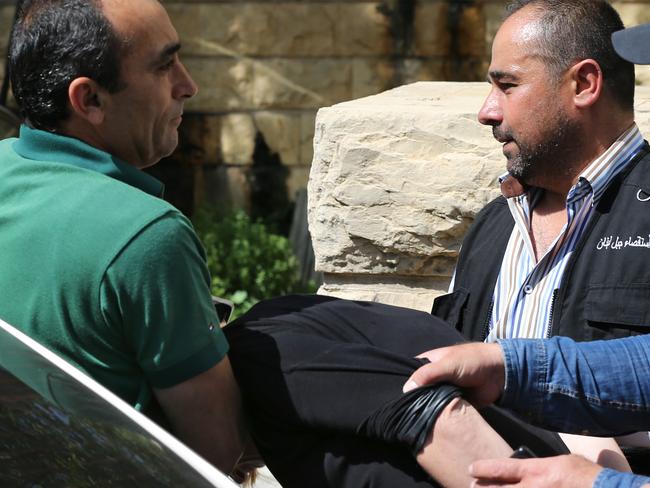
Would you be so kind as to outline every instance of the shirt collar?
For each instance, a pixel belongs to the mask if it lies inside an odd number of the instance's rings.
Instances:
[[[580,194],[584,195],[582,191],[577,190],[579,186],[583,186],[590,185],[593,192],[593,201],[592,205],[596,205],[611,182],[620,172],[624,170],[644,145],[644,140],[637,125],[633,124],[631,127],[621,134],[618,138],[607,150],[588,165],[579,176],[578,182],[571,190],[568,196],[568,200],[570,200],[574,191],[579,199]]]
[[[153,196],[162,197],[164,186],[160,181],[133,166],[106,152],[89,145],[81,140],[66,136],[32,128],[22,124],[20,131],[20,136],[13,146],[15,151],[21,156],[28,159],[52,162],[71,165],[100,173],[137,188]]]
[[[610,183],[620,172],[624,170],[644,145],[644,140],[637,125],[633,124],[629,129],[622,133],[619,137],[610,147],[587,166],[579,176],[577,184],[572,187],[567,196],[567,202],[583,198],[589,190],[593,191],[593,198],[592,205],[596,205]],[[522,188],[521,193],[514,195],[503,195],[509,198],[522,199],[530,199],[533,207],[533,202],[540,193],[538,188],[530,187]],[[502,185],[508,180],[509,172],[499,176],[499,181]]]

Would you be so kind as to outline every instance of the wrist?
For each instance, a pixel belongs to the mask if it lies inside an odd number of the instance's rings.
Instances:
[[[500,393],[498,399],[494,402],[502,405],[507,405],[513,401],[513,397],[516,395],[518,371],[518,367],[515,356],[512,340],[508,340],[498,339],[495,345],[499,348],[499,360],[500,367],[495,366],[495,370],[500,372],[496,374],[496,382]]]

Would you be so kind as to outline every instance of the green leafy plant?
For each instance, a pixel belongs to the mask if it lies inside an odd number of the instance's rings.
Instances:
[[[271,232],[262,221],[253,221],[244,211],[236,210],[226,214],[221,214],[213,210],[203,209],[198,212],[193,219],[194,226],[206,250],[208,267],[212,278],[211,290],[213,295],[229,299],[235,303],[235,311],[233,317],[239,316],[260,300],[286,294],[314,292],[316,286],[312,283],[306,285],[299,282],[298,262],[286,237]]]

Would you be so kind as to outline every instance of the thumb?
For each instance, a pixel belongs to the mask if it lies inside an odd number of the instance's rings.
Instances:
[[[510,482],[516,482],[522,479],[522,470],[526,465],[527,460],[521,460],[506,458],[504,459],[496,459],[478,460],[471,464],[469,468],[469,475],[477,479],[487,479],[495,481]]]
[[[450,374],[441,368],[439,364],[433,363],[429,363],[418,368],[409,378],[403,386],[403,392],[405,393],[421,386],[443,381],[450,379]]]

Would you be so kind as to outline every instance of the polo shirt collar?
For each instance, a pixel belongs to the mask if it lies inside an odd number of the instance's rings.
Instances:
[[[19,138],[13,145],[14,150],[21,156],[27,159],[67,164],[100,173],[137,188],[153,196],[162,197],[164,186],[160,181],[135,167],[106,152],[89,145],[81,140],[66,136],[32,128],[26,125],[21,125]]]

